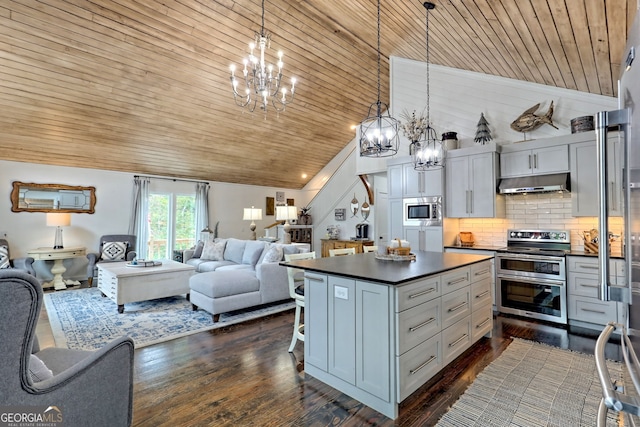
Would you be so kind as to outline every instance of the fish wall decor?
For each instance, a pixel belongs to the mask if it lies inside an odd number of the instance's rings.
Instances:
[[[520,116],[513,121],[510,126],[514,130],[520,132],[529,132],[536,129],[544,124],[548,124],[556,129],[559,129],[553,123],[552,118],[554,107],[553,101],[552,101],[547,112],[541,116],[534,114],[538,109],[541,103],[537,104],[523,112]]]

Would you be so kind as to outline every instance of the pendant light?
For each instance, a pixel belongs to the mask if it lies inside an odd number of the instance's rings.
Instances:
[[[360,127],[360,156],[373,157],[386,157],[395,155],[398,152],[399,140],[398,130],[399,126],[399,122],[389,114],[389,110],[388,105],[380,102],[380,65],[381,61],[380,46],[380,0],[378,0],[377,9],[377,101],[370,106],[367,118],[362,121]]]
[[[424,2],[423,5],[426,10],[426,61],[427,101],[427,105],[426,109],[427,113],[427,126],[421,140],[415,143],[414,149],[411,152],[415,170],[423,171],[433,169],[439,169],[444,167],[445,159],[446,154],[442,143],[437,137],[436,131],[431,127],[430,116],[430,85],[429,64],[430,60],[429,51],[429,11],[435,8],[435,4],[430,2]]]

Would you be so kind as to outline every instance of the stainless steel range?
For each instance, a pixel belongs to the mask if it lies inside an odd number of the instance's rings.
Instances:
[[[570,232],[565,230],[507,230],[507,247],[496,252],[496,285],[497,307],[500,312],[529,317],[563,324],[567,324],[566,277],[565,255],[570,251]]]

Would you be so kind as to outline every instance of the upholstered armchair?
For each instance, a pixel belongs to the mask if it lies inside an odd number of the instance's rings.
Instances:
[[[104,235],[100,237],[99,249],[97,253],[88,253],[87,256],[88,261],[87,272],[89,286],[93,286],[93,280],[97,275],[97,263],[106,262],[110,262],[131,261],[136,258],[136,243],[137,237],[134,235],[127,235],[122,234],[118,235]]]
[[[132,339],[124,337],[114,340],[95,352],[51,347],[40,350],[35,333],[43,299],[43,289],[35,277],[14,269],[0,270],[0,333],[1,351],[0,378],[0,401],[4,407],[20,407],[21,413],[27,407],[67,426],[128,426],[132,423],[134,345]]]
[[[3,266],[4,260],[8,261],[8,266],[17,269],[22,270],[34,276],[35,276],[35,271],[33,267],[34,258],[28,257],[12,259],[10,255],[9,242],[5,239],[0,239],[0,268],[7,268],[5,263],[5,266]]]

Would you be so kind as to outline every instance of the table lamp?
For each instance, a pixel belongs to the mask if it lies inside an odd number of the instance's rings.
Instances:
[[[284,233],[282,241],[286,244],[290,244],[291,242],[290,230],[291,226],[290,225],[289,220],[297,219],[298,209],[294,206],[276,206],[276,221],[285,221],[283,228]]]
[[[53,249],[63,249],[62,229],[61,227],[70,225],[71,216],[70,213],[46,213],[46,226],[55,226],[56,230],[54,244]]]
[[[262,209],[253,207],[249,208],[244,208],[243,220],[251,220],[250,229],[252,233],[251,240],[256,240],[256,233],[255,231],[256,227],[255,220],[262,220]]]

